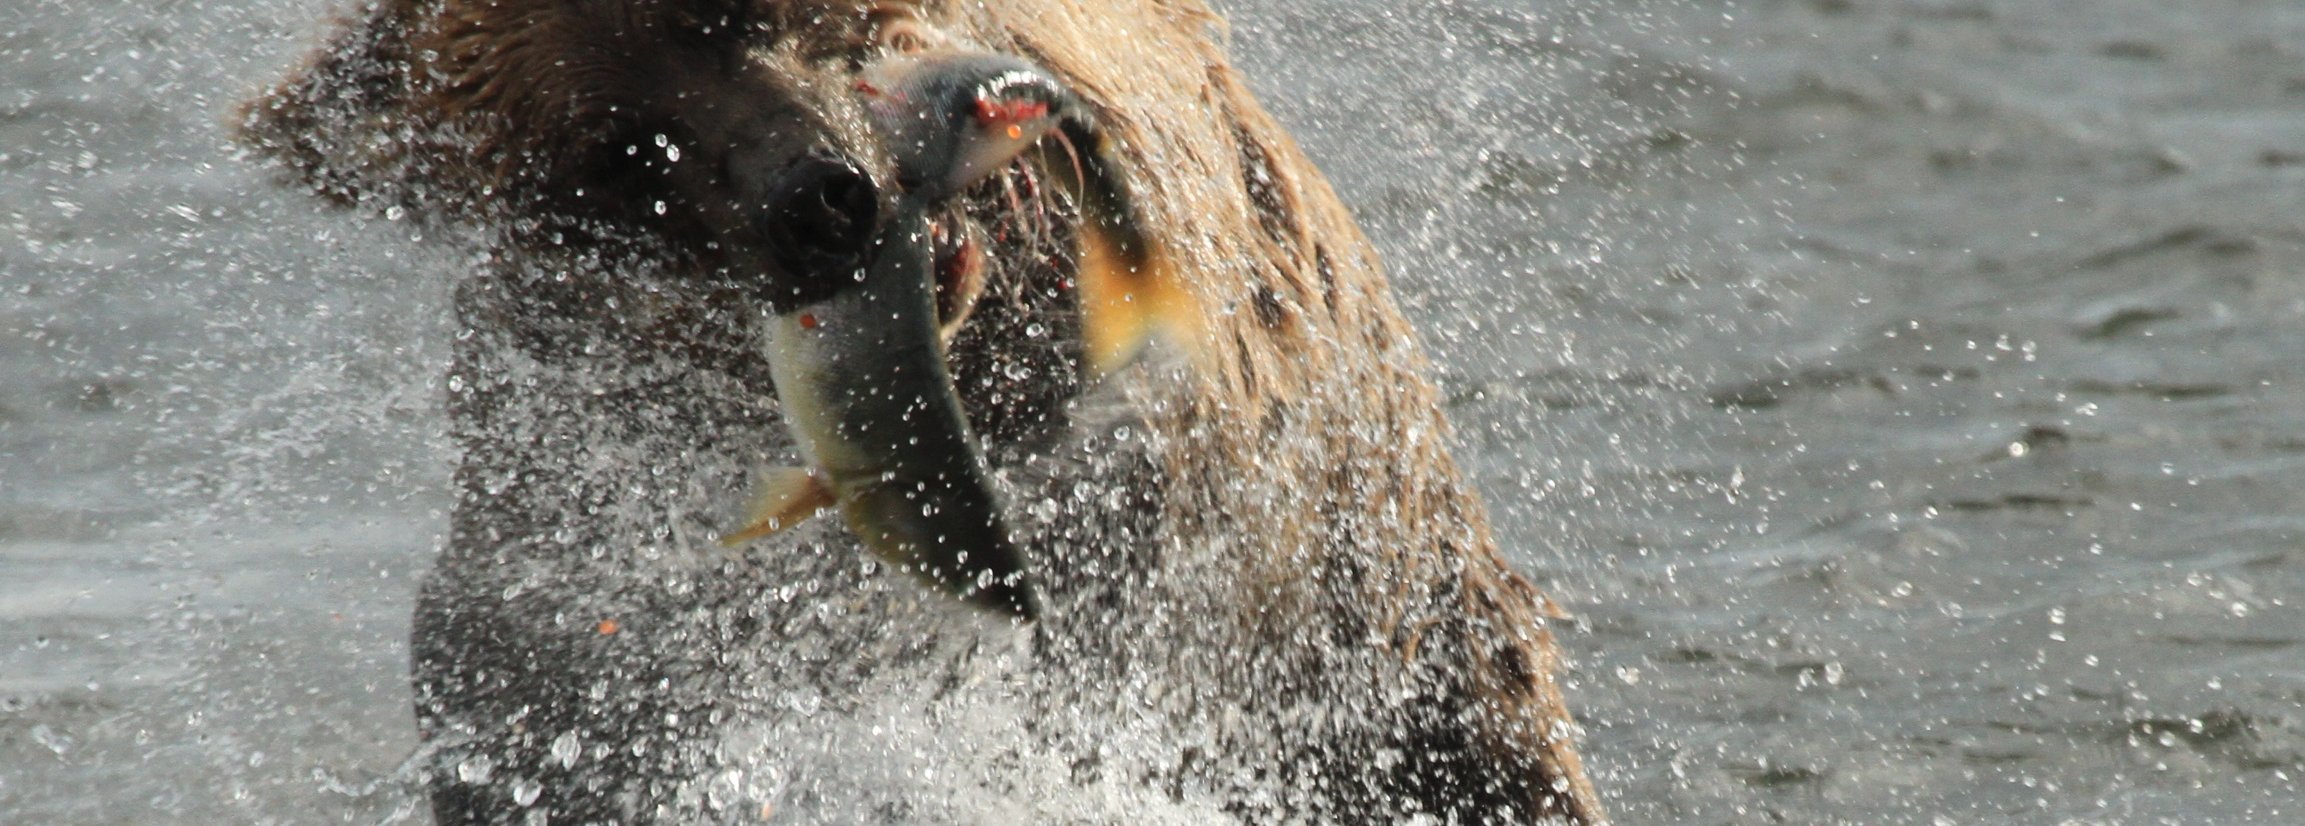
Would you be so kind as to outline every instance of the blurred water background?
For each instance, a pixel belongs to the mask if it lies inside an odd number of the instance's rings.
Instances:
[[[1563,628],[1589,763],[1623,823],[2305,823],[2305,250],[2305,6],[2272,0],[1573,0],[1561,2],[1223,2],[1240,66],[1331,175],[1377,241],[1441,368],[1461,445],[1516,560],[1578,616]],[[418,243],[412,224],[324,210],[232,152],[223,133],[232,108],[315,41],[329,6],[274,0],[19,0],[0,8],[0,822],[31,824],[422,822],[402,765],[415,745],[404,675],[410,591],[444,529],[449,448],[439,407],[455,249]]]

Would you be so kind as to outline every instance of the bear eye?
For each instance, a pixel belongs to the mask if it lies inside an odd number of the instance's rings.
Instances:
[[[888,33],[885,38],[885,46],[890,49],[902,53],[914,53],[926,50],[926,41],[908,27],[900,27]]]
[[[943,40],[942,36],[915,16],[910,10],[881,5],[871,12],[872,30],[872,42],[885,51],[896,54],[914,54],[932,49]]]

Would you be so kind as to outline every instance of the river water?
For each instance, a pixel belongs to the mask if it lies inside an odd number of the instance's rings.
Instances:
[[[1241,67],[1327,170],[1378,242],[1442,372],[1461,445],[1513,557],[1577,616],[1562,629],[1589,762],[1622,823],[2305,823],[2305,814],[2305,196],[2305,6],[2264,0],[1945,0],[1302,2],[1225,3]],[[400,222],[321,210],[233,153],[222,135],[232,104],[278,74],[317,34],[327,7],[268,0],[20,0],[0,9],[0,823],[423,822],[403,764],[415,746],[404,678],[411,587],[444,529],[449,451],[438,406],[448,335],[444,292],[460,256]]]

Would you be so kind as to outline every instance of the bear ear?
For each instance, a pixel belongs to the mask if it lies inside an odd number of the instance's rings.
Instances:
[[[630,0],[588,3],[538,0],[377,0],[365,13],[340,21],[331,36],[282,82],[243,106],[232,128],[238,141],[256,154],[283,164],[294,181],[340,203],[367,201],[416,207],[428,214],[467,216],[480,208],[525,202],[552,209],[571,192],[614,163],[603,163],[600,147],[653,137],[635,126],[643,106],[671,96],[665,84],[727,74],[752,41],[764,35],[750,9],[782,5],[741,0]]]
[[[341,19],[326,44],[306,57],[282,82],[241,105],[231,129],[236,141],[256,154],[282,164],[292,179],[332,200],[347,204],[390,185],[385,171],[404,153],[386,131],[393,117],[407,108],[409,59],[408,36],[414,8],[412,2],[377,2],[362,19]]]

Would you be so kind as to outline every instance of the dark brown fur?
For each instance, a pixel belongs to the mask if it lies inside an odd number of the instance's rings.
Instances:
[[[1246,775],[1286,792],[1233,810],[1256,819],[1294,810],[1329,821],[1433,810],[1464,821],[1602,818],[1576,754],[1548,620],[1557,610],[1500,558],[1480,505],[1455,467],[1425,359],[1392,301],[1371,249],[1307,158],[1251,97],[1218,47],[1220,22],[1196,0],[872,5],[832,0],[384,0],[248,113],[244,138],[330,197],[409,207],[445,224],[481,228],[489,263],[459,286],[460,342],[451,400],[466,453],[452,538],[418,608],[419,715],[444,756],[434,802],[444,822],[491,822],[519,814],[489,782],[541,781],[556,821],[673,819],[721,719],[754,708],[755,673],[774,668],[787,685],[860,686],[884,663],[959,657],[971,638],[901,580],[860,571],[836,536],[809,535],[786,556],[696,557],[755,463],[784,445],[742,283],[763,264],[750,211],[763,171],[827,149],[887,172],[845,80],[890,20],[909,19],[1048,66],[1093,104],[1129,163],[1154,235],[1175,251],[1206,326],[1187,357],[1136,368],[1084,393],[1061,345],[1036,345],[1019,331],[1033,321],[1072,330],[1050,286],[1065,278],[1066,219],[1017,216],[980,192],[969,209],[1014,232],[999,256],[995,294],[954,350],[970,409],[1013,474],[1019,507],[1090,484],[1110,495],[1025,524],[1058,609],[1036,631],[1040,701],[1058,709],[1160,709],[1176,731],[1213,732],[1157,770],[1171,784],[1236,791]],[[848,607],[830,619],[761,596],[778,586]],[[558,760],[550,744],[566,732],[585,745],[581,767]],[[478,783],[445,778],[477,757],[488,763]],[[1023,363],[1035,379],[977,381]]]

